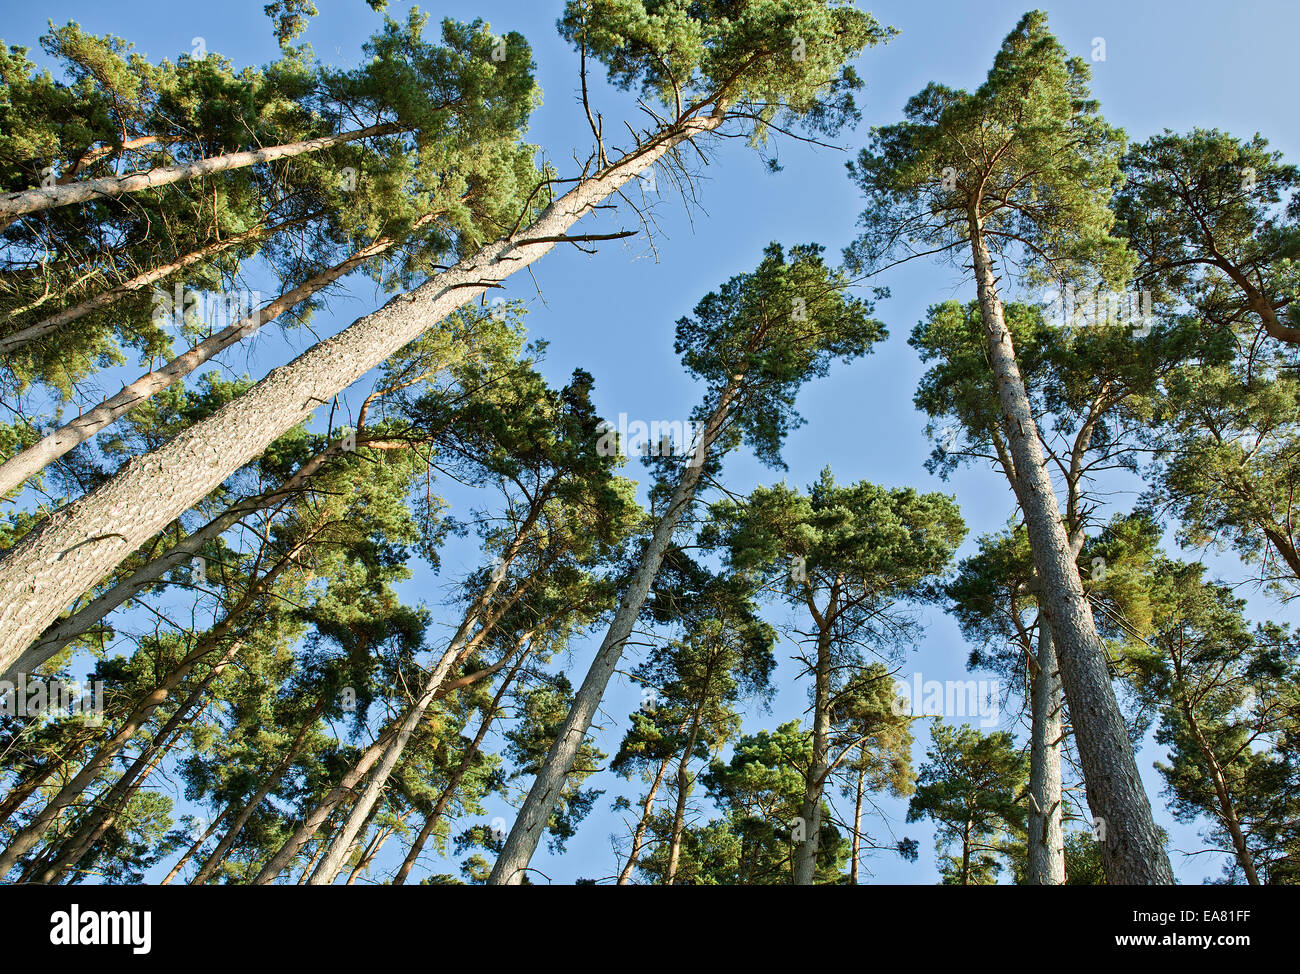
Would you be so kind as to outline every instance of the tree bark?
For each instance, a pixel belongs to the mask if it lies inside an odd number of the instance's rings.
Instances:
[[[977,211],[969,212],[970,239],[987,350],[1016,472],[1016,493],[1026,520],[1036,570],[1042,589],[1040,607],[1051,629],[1058,656],[1063,688],[1069,703],[1090,806],[1094,817],[1103,823],[1102,859],[1109,884],[1174,884],[1173,872],[1155,825],[1111,681],[1105,657],[1071,552],[1051,479],[1046,470],[1035,421],[1016,360],[1011,336],[1004,322],[993,266]]]
[[[274,789],[300,752],[307,735],[326,703],[323,698],[317,702],[301,725],[289,749],[269,775],[265,777],[253,795],[242,806],[215,849],[207,858],[189,885],[203,885],[207,882],[233,846],[245,824],[269,793]]]
[[[812,762],[805,779],[805,792],[801,809],[805,830],[804,840],[795,846],[794,885],[813,885],[819,844],[824,783],[829,772],[831,636],[830,628],[834,618],[835,598],[834,594],[818,636],[815,678]]]
[[[145,172],[78,181],[70,183],[0,194],[0,219],[8,218],[99,198],[108,198],[263,163],[292,157],[368,137],[393,133],[402,130],[398,124],[383,123],[343,133],[248,151],[243,151],[213,156],[187,163],[151,169]]]
[[[55,430],[30,447],[18,453],[0,465],[0,497],[9,492],[152,396],[179,382],[201,365],[258,330],[264,320],[270,320],[333,283],[367,261],[391,249],[398,240],[384,237],[357,251],[346,259],[284,293],[261,308],[225,327],[160,368],[142,376],[93,408]],[[417,227],[431,219],[427,216],[416,222]]]
[[[640,565],[624,594],[609,629],[575,698],[572,706],[520,810],[489,877],[488,885],[522,885],[527,867],[558,800],[605,691],[654,581],[680,517],[693,502],[695,491],[711,446],[718,434],[737,393],[740,377],[735,377],[707,421],[696,456],[688,463],[642,556]]]
[[[857,775],[856,784],[849,881],[850,885],[859,885],[859,861],[861,854],[861,826],[865,771],[860,769]]]
[[[314,410],[453,311],[548,253],[575,222],[685,139],[712,131],[725,119],[721,105],[709,116],[687,118],[552,203],[526,232],[493,243],[409,293],[400,296],[262,379],[257,385],[203,421],[196,423],[150,454],[131,460],[110,481],[48,518],[0,558],[0,670],[4,670],[79,595],[93,586],[133,551],[212,490],[238,468],[262,453],[273,440],[310,416]]]
[[[1027,867],[1028,883],[1034,885],[1060,885],[1065,883],[1064,840],[1062,824],[1061,738],[1062,734],[1062,706],[1059,669],[1049,627],[1044,622],[1039,628],[1037,671],[1031,679],[1031,733],[1029,794],[1031,801],[1029,816]]]
[[[253,880],[252,885],[267,885],[272,883],[291,863],[301,850],[352,791],[387,748],[397,731],[397,722],[392,722],[358,759],[340,781],[310,813]]]

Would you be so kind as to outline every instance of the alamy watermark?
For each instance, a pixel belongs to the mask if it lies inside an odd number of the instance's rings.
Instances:
[[[1152,292],[1146,289],[1128,292],[1077,290],[1071,284],[1063,290],[1052,288],[1044,294],[1042,305],[1047,309],[1049,323],[1056,327],[1065,329],[1093,327],[1124,327],[1132,330],[1135,337],[1143,338],[1150,334],[1153,322],[1152,307]]]
[[[598,456],[623,455],[627,457],[640,456],[690,456],[689,466],[698,466],[703,460],[703,437],[705,424],[687,420],[655,420],[648,422],[639,419],[629,422],[627,413],[619,412],[617,425],[605,419],[598,428],[600,435],[596,447]]]
[[[912,673],[912,681],[895,680],[896,696],[891,706],[895,715],[926,716],[950,718],[979,718],[981,728],[995,726],[1000,718],[1000,680],[925,680],[920,672]]]
[[[0,680],[0,716],[37,718],[84,715],[88,723],[99,724],[103,722],[104,706],[104,681],[96,681],[88,686],[71,680],[34,678],[18,672],[15,680]]]
[[[151,319],[157,327],[181,329],[191,317],[207,324],[214,330],[219,331],[240,322],[253,334],[265,323],[261,319],[261,291],[243,289],[209,292],[189,290],[177,283],[171,293],[160,288],[153,291]]]

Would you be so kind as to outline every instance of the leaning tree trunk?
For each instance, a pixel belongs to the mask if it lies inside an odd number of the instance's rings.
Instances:
[[[36,878],[36,883],[51,884],[57,882],[59,877],[77,864],[84,855],[112,826],[131,798],[144,783],[189,724],[200,716],[204,695],[234,657],[228,656],[211,669],[175,710],[169,719],[107,792],[95,802],[95,807],[66,842],[57,859]]]
[[[491,726],[497,718],[500,706],[507,690],[513,683],[529,654],[522,652],[502,681],[495,694],[476,733],[441,792],[393,879],[392,885],[404,885],[428,840],[432,835],[447,806],[472,765]]]
[[[0,353],[8,354],[61,328],[93,312],[109,306],[129,295],[159,281],[180,270],[234,247],[273,235],[283,230],[323,215],[316,213],[308,216],[291,219],[270,227],[260,226],[213,242],[164,264],[152,268],[36,322],[0,337]]]
[[[207,858],[189,885],[203,885],[208,881],[234,845],[245,824],[266,797],[278,784],[287,769],[293,764],[301,750],[308,733],[315,723],[326,702],[323,696],[315,705],[304,720],[288,750],[270,774],[265,777],[256,791],[240,809],[217,846]]]
[[[139,173],[85,180],[0,194],[0,229],[12,222],[12,218],[25,214],[100,198],[112,197],[304,154],[363,138],[397,132],[401,127],[392,123],[384,123],[352,131],[255,150],[223,154],[173,166],[159,167]]]
[[[1063,722],[1059,667],[1053,647],[1050,629],[1045,623],[1040,626],[1037,656],[1037,671],[1031,679],[1031,732],[1029,794],[1030,798],[1027,867],[1029,885],[1060,885],[1065,883],[1064,840],[1062,822],[1061,738]]]
[[[54,513],[0,558],[0,670],[5,670],[72,600],[96,584],[133,551],[270,445],[277,437],[308,418],[321,405],[458,308],[548,253],[578,220],[684,140],[716,129],[725,119],[721,105],[711,115],[684,120],[552,203],[527,230],[489,245],[409,293],[397,297],[328,340],[317,343],[288,365],[274,370],[247,392],[145,456],[132,459],[110,480],[76,502]]]
[[[488,879],[488,885],[522,885],[528,864],[551,817],[599,705],[650,590],[680,518],[692,502],[710,448],[726,418],[742,377],[736,376],[708,420],[696,454],[687,465],[642,556],[641,563],[623,596],[607,633],[513,825]]]
[[[806,773],[804,795],[800,812],[806,835],[795,847],[794,885],[813,885],[820,835],[823,787],[829,771],[831,643],[830,630],[835,604],[833,600],[827,609],[826,624],[818,634],[817,657],[815,676],[813,747],[811,764]]]
[[[976,210],[969,213],[971,245],[988,356],[995,381],[1017,479],[1017,495],[1025,515],[1036,571],[1042,587],[1040,605],[1052,633],[1083,770],[1088,802],[1099,828],[1102,861],[1110,884],[1174,884],[1173,873],[1156,827],[1108,671],[1106,658],[1081,584],[1039,440],[1037,427],[1016,359],[1011,334],[1005,325],[992,262]]]
[[[17,673],[32,673],[77,638],[89,631],[109,613],[147,588],[158,583],[170,571],[186,564],[209,542],[216,539],[248,515],[274,506],[296,493],[330,460],[353,446],[379,449],[406,448],[411,444],[401,441],[348,436],[337,439],[305,462],[275,490],[239,501],[156,557],[145,563],[80,609],[49,627],[37,642],[23,652],[2,678],[8,679]]]
[[[479,645],[504,614],[519,598],[523,590],[518,587],[504,603],[494,608],[490,616],[483,615],[504,578],[504,572],[494,572],[491,579],[467,610],[460,626],[435,667],[429,674],[419,696],[407,710],[380,762],[371,775],[343,827],[333,839],[329,849],[309,881],[309,885],[332,885],[358,835],[368,821],[387,781],[403,754],[407,743],[441,689],[452,669]],[[519,553],[549,494],[548,489],[540,493],[511,544],[503,554],[501,565],[507,568]],[[470,632],[477,622],[481,626],[471,639]]]
[[[312,277],[246,316],[240,318],[161,367],[142,376],[93,408],[55,430],[0,465],[0,497],[9,492],[152,396],[181,381],[194,370],[220,353],[258,331],[265,320],[270,320],[327,287],[366,262],[390,250],[399,241],[385,236],[360,249],[341,262]],[[427,215],[416,222],[417,228],[432,218]]]

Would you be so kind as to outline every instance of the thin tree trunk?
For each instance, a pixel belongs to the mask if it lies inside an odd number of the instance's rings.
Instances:
[[[162,886],[170,885],[183,868],[193,857],[207,840],[213,835],[228,812],[228,810],[221,815],[214,818],[205,830],[188,849],[184,855],[177,861],[167,875],[161,882]]]
[[[527,867],[569,776],[579,750],[643,606],[681,516],[693,502],[695,491],[710,448],[728,413],[741,379],[738,375],[708,419],[696,455],[689,461],[645,550],[636,574],[622,597],[617,612],[547,756],[519,812],[488,880],[488,885],[518,885],[524,882]]]
[[[344,885],[353,886],[362,872],[366,870],[381,850],[386,841],[394,834],[395,828],[390,826],[378,830],[365,851],[360,858],[357,864],[350,873]]]
[[[264,778],[259,787],[239,811],[215,849],[207,858],[189,885],[203,885],[207,882],[233,846],[245,824],[266,797],[278,784],[286,770],[293,764],[301,750],[307,734],[316,721],[325,704],[323,696],[313,707],[301,725],[289,749],[270,774]]]
[[[0,219],[11,218],[25,214],[100,198],[108,198],[295,156],[372,136],[383,135],[399,131],[401,127],[393,123],[383,123],[348,132],[254,150],[223,154],[172,166],[158,167],[139,173],[85,180],[22,191],[0,194]],[[11,219],[6,219],[3,225],[7,226]]]
[[[264,320],[270,320],[333,283],[367,261],[390,250],[399,241],[384,237],[355,252],[345,260],[316,275],[212,335],[160,368],[142,376],[93,408],[55,430],[0,465],[0,496],[9,492],[152,396],[179,382],[201,365],[258,330]],[[432,218],[427,215],[416,223],[417,228]]]
[[[253,605],[307,544],[314,532],[303,536],[278,562],[247,590],[225,616],[167,676],[164,680],[141,700],[119,729],[78,773],[14,839],[0,856],[0,877],[4,876],[22,856],[38,842],[46,829],[94,780],[105,766],[129,741],[155,708],[161,704],[201,659],[215,651],[219,643],[234,627],[236,620]],[[243,639],[235,639],[222,658],[232,658],[244,645]]]
[[[408,294],[401,295],[333,337],[311,347],[291,363],[273,371],[245,393],[147,455],[131,460],[110,481],[45,520],[0,558],[0,670],[5,670],[74,598],[95,585],[134,550],[219,485],[238,468],[263,452],[277,437],[310,417],[315,409],[458,308],[548,253],[578,220],[684,140],[716,129],[725,118],[721,105],[710,116],[690,118],[644,144],[615,165],[579,185],[549,206],[527,231],[493,243]]]
[[[0,825],[3,825],[56,770],[57,762],[51,759],[47,764],[41,766],[28,776],[16,782],[0,804]]]
[[[309,883],[315,886],[332,884],[355,840],[379,798],[384,786],[403,753],[407,743],[445,682],[453,667],[481,642],[490,630],[521,594],[518,588],[509,600],[494,609],[491,615],[485,616],[485,610],[505,577],[504,572],[494,572],[492,578],[468,609],[455,635],[422,687],[420,695],[407,710],[379,765],[370,777],[344,826],[333,840],[329,850]],[[510,545],[502,555],[502,565],[508,567],[520,551],[527,536],[540,513],[549,491],[542,491]],[[481,619],[483,623],[471,639],[470,631]]]
[[[678,764],[676,776],[676,790],[674,814],[671,830],[667,865],[663,885],[674,886],[679,863],[681,841],[684,830],[686,808],[691,782],[689,771],[689,764],[698,739],[700,724],[702,704],[695,710],[685,748]],[[708,674],[706,673],[705,682],[707,687]]]
[[[89,813],[72,837],[67,840],[58,858],[36,881],[47,884],[57,882],[59,876],[76,864],[116,821],[119,813],[152,773],[189,723],[197,718],[204,697],[211,685],[234,657],[228,656],[214,665],[154,736],[149,746],[144,748],[108,791],[96,803],[96,808]]]
[[[473,739],[466,749],[448,781],[440,793],[436,802],[393,879],[393,885],[404,885],[425,845],[432,834],[464,777],[472,765],[491,726],[498,715],[500,705],[508,688],[513,682],[527,657],[527,653],[521,653],[502,681]]]
[[[1075,565],[1050,476],[1046,470],[1038,432],[1003,315],[995,275],[977,212],[969,213],[972,252],[989,361],[996,384],[1017,480],[1014,486],[1025,517],[1041,593],[1040,606],[1054,637],[1065,694],[1069,702],[1090,808],[1105,829],[1100,854],[1110,884],[1174,884],[1173,873],[1153,819],[1121,713],[1111,683],[1104,652]]]
[[[865,770],[859,769],[856,784],[849,881],[851,885],[859,885],[859,862],[861,854],[861,827],[864,786]]]
[[[671,756],[666,756],[660,761],[658,769],[644,800],[641,815],[633,835],[632,842],[627,861],[620,872],[617,882],[618,885],[628,885],[642,850],[657,793],[666,775]]]
[[[143,289],[176,272],[231,248],[269,236],[322,215],[319,213],[284,221],[272,227],[261,226],[213,242],[165,264],[150,269],[60,311],[42,320],[0,337],[0,353],[9,354],[30,343],[54,332],[60,328],[93,312],[111,305],[130,294]]]
[[[1062,735],[1062,706],[1059,667],[1053,647],[1050,628],[1044,622],[1039,628],[1037,671],[1031,679],[1031,698],[1030,799],[1027,864],[1028,882],[1033,885],[1060,885],[1066,882],[1062,820],[1061,739]]]
[[[347,797],[385,751],[396,733],[398,724],[394,720],[366,750],[332,790],[315,807],[252,881],[252,885],[267,885],[272,883],[292,862],[306,844]],[[317,856],[324,851],[323,842]]]
[[[831,636],[835,599],[833,595],[825,620],[818,634],[815,679],[812,762],[807,774],[801,814],[806,832],[804,840],[796,846],[794,885],[813,885],[819,845],[824,783],[829,772]]]

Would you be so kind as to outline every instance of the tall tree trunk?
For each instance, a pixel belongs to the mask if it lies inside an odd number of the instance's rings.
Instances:
[[[1040,606],[1054,637],[1064,691],[1069,703],[1092,816],[1105,824],[1100,854],[1110,884],[1174,884],[1173,873],[1153,819],[1121,713],[1113,691],[1104,652],[1082,588],[1050,476],[1047,472],[1035,421],[1017,363],[1010,333],[1005,324],[994,271],[978,214],[973,208],[969,214],[971,245],[988,356],[996,385],[1016,474],[1016,493],[1025,517],[1041,593]]]
[[[861,855],[861,827],[865,777],[865,770],[860,769],[857,775],[856,784],[849,881],[851,885],[859,885],[859,862]]]
[[[323,696],[314,706],[302,723],[290,747],[270,774],[266,776],[249,800],[243,804],[215,849],[207,858],[189,885],[203,885],[208,881],[233,846],[245,824],[266,797],[278,784],[284,774],[300,753],[307,734],[314,725],[326,702]]]
[[[552,203],[529,229],[493,243],[409,293],[401,296],[267,375],[251,389],[147,455],[131,460],[110,481],[54,514],[5,553],[0,562],[0,670],[5,670],[74,598],[91,588],[131,553],[287,431],[310,417],[314,410],[458,308],[548,253],[578,220],[684,140],[716,129],[725,116],[721,105],[710,116],[687,118]]]
[[[1062,706],[1059,667],[1053,646],[1050,628],[1044,622],[1039,628],[1036,671],[1031,680],[1030,800],[1027,860],[1028,883],[1035,885],[1060,885],[1065,883],[1064,840],[1062,821],[1061,740],[1062,734]]]
[[[617,885],[626,885],[630,883],[632,872],[636,865],[643,847],[656,796],[666,776],[671,756],[665,756],[659,763],[658,768],[643,802],[642,811],[633,835],[628,857],[618,877]]]
[[[812,760],[805,779],[805,792],[801,809],[805,832],[804,841],[796,845],[794,885],[813,885],[817,856],[819,849],[823,789],[829,769],[831,637],[835,600],[833,596],[825,617],[825,624],[819,628],[815,680]]]
[[[233,629],[237,620],[266,592],[274,581],[295,559],[316,532],[305,533],[260,579],[251,585],[217,625],[213,627],[164,679],[139,702],[117,731],[11,843],[0,855],[0,879],[12,868],[16,861],[38,842],[46,829],[95,779],[106,765],[120,752],[157,707],[175,690],[198,662],[216,650],[221,642]],[[236,638],[221,658],[227,663],[244,645],[243,639]]]
[[[513,682],[527,657],[527,653],[521,653],[500,684],[473,738],[441,792],[393,879],[393,885],[404,885],[425,845],[432,834],[464,777],[471,767],[491,726],[498,715],[500,706],[507,690]]]
[[[553,813],[580,748],[642,608],[680,518],[693,501],[696,488],[709,453],[736,396],[741,377],[736,377],[707,421],[696,456],[687,464],[642,556],[641,562],[619,605],[616,614],[567,715],[520,810],[488,880],[488,885],[518,885],[524,882],[526,870],[542,834]]]
[[[228,153],[172,166],[158,167],[139,173],[85,180],[22,191],[0,194],[0,230],[10,224],[13,218],[25,214],[100,198],[113,197],[263,163],[292,157],[368,137],[388,134],[402,130],[400,125],[384,123],[352,131],[249,151]]]
[[[229,813],[229,808],[220,815],[214,818],[204,831],[178,860],[160,884],[163,886],[170,885],[183,868],[197,853],[206,842],[215,832],[220,824]]]
[[[702,704],[696,708],[693,715],[686,745],[678,764],[676,775],[676,790],[673,821],[671,828],[668,861],[664,879],[664,885],[674,885],[679,864],[681,842],[685,825],[685,814],[692,781],[689,771],[690,761],[698,740],[700,727]],[[708,682],[707,672],[704,683]]]
[[[73,835],[65,843],[57,859],[35,881],[47,884],[54,883],[83,857],[116,821],[121,811],[156,768],[158,764],[191,722],[199,716],[207,690],[234,657],[230,656],[218,661],[176,709],[168,720],[108,791],[100,798]]]
[[[55,430],[0,465],[0,496],[9,492],[152,396],[179,382],[201,365],[258,330],[263,322],[270,320],[333,283],[367,261],[391,249],[399,241],[384,237],[355,252],[345,260],[316,275],[212,335],[160,368],[142,376],[93,408]],[[428,222],[432,216],[427,215],[416,222],[416,228]]]
[[[260,226],[213,242],[164,264],[143,272],[28,326],[0,336],[0,353],[9,354],[30,343],[54,332],[60,328],[93,312],[109,306],[126,296],[157,282],[178,271],[237,246],[271,236],[283,230],[323,215],[316,213],[308,216],[291,219],[270,227]]]

